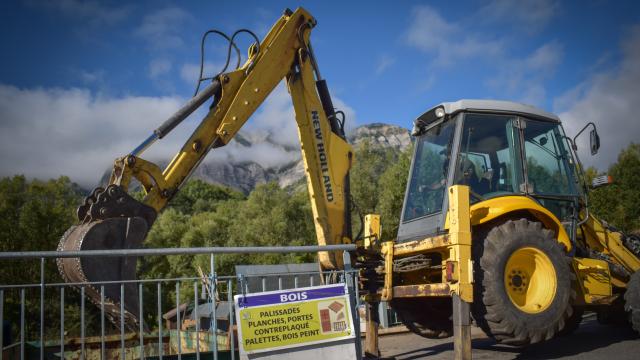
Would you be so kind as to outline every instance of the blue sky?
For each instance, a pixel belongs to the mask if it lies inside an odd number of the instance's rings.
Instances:
[[[496,98],[525,102],[560,114],[570,135],[589,120],[598,123],[603,141],[603,151],[595,159],[583,155],[584,161],[605,170],[621,149],[640,135],[640,125],[631,106],[640,103],[638,85],[640,78],[640,3],[633,1],[557,1],[553,0],[424,2],[408,1],[371,2],[319,1],[297,3],[278,1],[145,1],[131,2],[63,0],[59,1],[13,1],[0,3],[0,122],[0,150],[5,154],[0,162],[0,176],[21,173],[42,178],[67,174],[82,182],[90,182],[101,175],[87,173],[107,167],[111,159],[127,152],[193,93],[201,33],[213,27],[229,33],[245,26],[262,37],[286,7],[305,6],[319,22],[311,36],[322,74],[327,79],[337,104],[346,108],[353,124],[383,122],[409,127],[416,116],[440,102],[468,98]],[[290,103],[281,86],[248,126],[248,131],[269,133],[282,145],[294,145],[297,141]],[[242,161],[256,156],[265,167],[276,166],[292,155],[274,150],[238,155],[229,150],[219,157],[234,156]],[[220,39],[211,38],[206,56],[210,73],[217,71],[224,59],[225,45]],[[167,141],[168,150],[151,153],[158,158],[167,157],[183,141],[198,119],[193,119]],[[246,38],[239,40],[243,54],[250,40]]]

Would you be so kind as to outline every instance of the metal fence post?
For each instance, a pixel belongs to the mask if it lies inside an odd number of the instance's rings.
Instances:
[[[25,352],[25,290],[26,289],[22,288],[20,294],[21,298],[20,325],[21,332],[20,330],[20,358],[24,360]]]
[[[359,295],[359,288],[357,288],[356,293],[356,307],[358,310],[356,313],[358,326],[357,328],[361,337],[361,333],[360,320],[361,320],[359,311],[361,304],[361,299]],[[359,275],[358,271],[355,271],[353,275],[355,287],[358,287],[360,282],[359,281]]]
[[[161,282],[157,282],[157,300],[158,322],[158,347],[159,359],[162,360],[163,356],[162,333],[163,324],[162,323],[162,311],[161,288]]]
[[[124,328],[124,298],[125,300],[124,293],[124,283],[121,283],[120,286],[120,331],[121,353],[121,359],[125,359],[125,340],[124,333],[125,335]]]
[[[64,310],[65,304],[65,290],[64,286],[61,286],[60,289],[60,353],[63,358],[64,356],[64,336],[65,308]]]
[[[143,313],[143,288],[142,283],[138,283],[139,299],[139,338],[140,346],[139,344],[140,355],[140,359],[144,359],[144,337],[143,330],[144,323],[143,318],[144,320]]]
[[[3,309],[4,303],[4,290],[0,288],[0,360],[4,359],[3,358],[3,352],[4,346],[3,342],[4,332],[3,333],[4,325]]]
[[[199,303],[198,302],[198,281],[194,281],[194,308],[193,312],[195,320],[196,331],[195,335],[196,339],[196,359],[200,360],[200,322],[198,310]]]
[[[180,284],[179,279],[176,283],[176,311],[177,316],[176,321],[177,319],[176,328],[177,332],[178,350],[178,359],[181,359],[182,351],[181,327],[180,301]]]
[[[81,323],[80,327],[81,333],[81,359],[85,359],[85,319],[84,315],[85,305],[85,288],[83,285],[81,288]]]
[[[101,291],[100,295],[101,297],[101,303],[100,307],[101,313],[101,359],[105,360],[106,359],[105,352],[105,343],[104,339],[105,335],[105,326],[104,301],[105,297],[104,292],[104,285],[101,285],[100,289]]]
[[[227,280],[227,299],[229,306],[229,335],[231,354],[231,360],[235,360],[235,351],[234,334],[233,330],[234,322],[233,312],[234,306],[232,306],[233,302],[232,287],[232,280]],[[240,283],[237,288],[243,288]]]
[[[216,294],[217,296],[217,279],[215,271],[215,260],[213,252],[210,256],[210,288],[211,320],[210,329],[212,333],[212,345],[213,359],[218,360],[217,325]]]
[[[44,306],[44,302],[45,280],[44,273],[45,259],[41,257],[40,268],[40,359],[43,360],[44,358],[44,310],[45,312]],[[2,349],[0,347],[0,352]]]
[[[346,251],[343,252],[344,273],[351,306],[352,318],[356,338],[355,341],[356,355],[358,359],[362,359],[362,348],[360,332],[360,325],[359,318],[356,314],[358,310],[356,305],[357,301],[356,299],[357,295],[357,284],[354,283],[350,273],[352,270],[351,262],[351,258],[350,254]]]

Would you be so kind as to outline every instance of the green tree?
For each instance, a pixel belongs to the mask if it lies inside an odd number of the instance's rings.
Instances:
[[[195,211],[191,214],[184,214],[176,208],[168,208],[159,217],[148,236],[146,246],[153,247],[204,247],[269,246],[307,245],[315,243],[315,232],[307,191],[302,191],[290,194],[274,183],[257,186],[246,199],[240,199],[236,196],[217,202],[211,211]],[[199,266],[205,274],[209,272],[209,255],[192,256],[156,257],[144,258],[139,265],[139,273],[146,278],[170,278],[193,277]],[[315,261],[314,254],[257,254],[237,255],[229,254],[216,257],[216,270],[219,275],[234,275],[236,264],[269,264],[311,262]],[[193,300],[193,281],[185,281],[181,287],[181,300],[188,301]],[[163,301],[167,309],[175,304],[175,290],[173,286],[163,292]],[[144,296],[155,296],[155,289],[147,288]],[[151,320],[155,310],[150,306],[147,313]],[[206,187],[216,187],[216,185],[200,184]],[[205,188],[204,193],[216,192]]]
[[[411,161],[412,151],[412,147],[409,147],[399,155],[398,160],[388,167],[384,173],[380,177],[378,186],[380,190],[379,205],[379,211],[381,216],[382,228],[382,240],[391,240],[396,237],[400,221],[400,219]]]
[[[617,162],[610,166],[608,173],[612,177],[614,182],[612,185],[599,188],[591,191],[589,197],[589,204],[592,211],[600,217],[624,231],[631,232],[637,232],[640,228],[640,189],[637,184],[640,177],[640,144],[631,143],[626,149],[622,150],[618,157]]]
[[[374,146],[365,141],[356,148],[354,165],[350,172],[351,192],[354,200],[360,209],[364,214],[377,212],[379,194],[380,190],[378,186],[378,180],[384,172],[397,158],[397,154],[393,149]]]
[[[223,201],[231,199],[243,199],[244,195],[240,192],[231,188],[224,186],[210,184],[198,179],[188,181],[186,185],[179,191],[169,204],[169,207],[177,210],[184,214],[190,214],[215,210],[217,204]]]
[[[29,181],[22,175],[0,179],[0,251],[30,251],[55,250],[62,234],[75,222],[75,209],[81,199],[79,188],[66,177],[45,181],[35,180]],[[2,261],[0,275],[0,284],[31,284],[40,282],[40,260],[28,261]],[[39,289],[25,289],[25,320],[28,325],[26,336],[34,336],[40,330],[35,325],[39,323],[40,299]],[[47,287],[45,291],[45,322],[48,326],[47,335],[57,334],[59,316],[59,299],[55,288]],[[18,330],[20,307],[20,291],[8,289],[5,293],[5,320],[12,322],[14,335]],[[44,263],[45,283],[58,283],[62,281],[59,275],[54,261],[48,260]],[[76,335],[78,311],[75,307],[68,309],[68,320],[66,329]],[[79,303],[78,293],[70,292],[67,297],[69,303]],[[95,312],[90,310],[86,313],[88,321],[95,316]]]
[[[364,140],[355,150],[355,161],[350,173],[350,188],[352,200],[353,201],[351,214],[352,220],[352,230],[353,236],[357,236],[362,231],[363,227],[362,221],[365,214],[374,214],[380,212],[379,205],[380,195],[387,190],[379,187],[379,180],[383,173],[396,161],[398,156],[397,151],[391,148],[385,148],[377,146],[373,146],[370,142]]]

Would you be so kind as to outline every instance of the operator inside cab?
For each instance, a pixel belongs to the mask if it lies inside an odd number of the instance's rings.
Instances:
[[[431,155],[427,163],[421,164],[421,169],[413,174],[418,178],[413,183],[407,209],[412,217],[418,217],[422,214],[427,214],[432,212],[438,208],[441,204],[445,195],[445,191],[451,159],[451,143],[446,143],[444,147],[438,152],[430,151]],[[454,170],[454,177],[453,184],[469,186],[471,192],[476,197],[471,200],[478,199],[481,195],[490,191],[490,181],[493,173],[491,169],[484,171],[482,176],[478,176],[477,165],[464,154],[458,156],[457,166]]]
[[[459,164],[455,171],[454,184],[459,185],[464,185],[469,186],[471,190],[477,194],[485,193],[489,188],[489,181],[486,177],[478,178],[475,164],[464,155],[459,159]],[[438,190],[446,185],[446,178],[450,161],[451,153],[448,145],[446,149],[442,150],[440,153],[443,157],[442,165],[443,175],[441,179],[428,186],[432,190]]]

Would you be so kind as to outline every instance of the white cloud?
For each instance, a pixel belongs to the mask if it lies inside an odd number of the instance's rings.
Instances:
[[[378,59],[375,71],[376,75],[379,75],[386,71],[389,67],[395,63],[396,59],[393,57],[387,54],[382,54]]]
[[[88,1],[74,0],[41,1],[31,0],[27,0],[27,5],[36,8],[43,8],[53,10],[67,17],[84,21],[94,26],[105,25],[113,25],[120,22],[128,17],[131,12],[131,6],[107,6],[102,2],[90,0]]]
[[[410,45],[426,53],[434,56],[433,64],[447,66],[459,60],[467,59],[479,56],[483,59],[489,59],[500,56],[503,52],[504,45],[502,41],[490,38],[482,38],[466,30],[462,24],[446,20],[434,9],[429,6],[424,5],[413,8],[409,27],[405,35],[405,41]]]
[[[150,62],[149,67],[149,77],[152,79],[156,79],[161,76],[167,74],[171,70],[172,66],[172,62],[167,59],[159,58],[161,59],[155,59]]]
[[[103,83],[106,75],[105,69],[99,69],[92,71],[82,69],[72,68],[71,67],[70,72],[79,80],[85,84],[99,84]]]
[[[104,98],[92,95],[87,89],[20,89],[13,86],[0,85],[0,151],[4,154],[0,159],[0,174],[4,176],[21,173],[31,177],[46,178],[67,175],[85,186],[94,186],[116,157],[126,154],[148,136],[156,126],[178,108],[183,100],[172,97],[148,97]],[[179,145],[180,140],[172,134],[165,142],[170,144],[150,153],[150,158],[167,158]]]
[[[158,50],[163,50],[179,48],[184,45],[184,41],[181,36],[183,32],[183,25],[193,18],[187,11],[177,7],[167,7],[155,11],[146,15],[141,24],[134,32],[135,35],[147,41],[149,46],[153,49]]]
[[[615,162],[620,151],[632,142],[638,142],[638,136],[640,132],[640,123],[636,106],[640,103],[640,92],[637,87],[640,82],[640,25],[636,25],[622,43],[622,52],[623,56],[619,66],[613,69],[593,74],[589,79],[566,92],[554,102],[556,110],[563,121],[568,135],[572,137],[588,122],[594,122],[597,126],[601,139],[601,150],[594,158],[590,155],[588,143],[588,134],[581,136],[578,142],[580,159],[587,165],[592,165],[601,170],[606,170],[608,166]]]
[[[241,163],[246,162],[254,162],[260,164],[264,169],[277,168],[297,160],[300,158],[300,151],[286,148],[277,144],[266,142],[253,143],[250,147],[243,146],[237,142],[233,141],[231,143],[221,148],[213,149],[207,157],[207,162]]]
[[[564,54],[563,46],[555,40],[539,47],[527,56],[522,58],[504,59],[497,71],[496,75],[490,78],[487,82],[489,85],[500,93],[525,103],[536,105],[541,105],[546,100],[546,91],[543,85],[544,81],[553,75],[558,66],[561,62]]]
[[[113,98],[93,94],[86,89],[70,89],[48,88],[22,89],[9,85],[0,85],[0,151],[3,155],[0,159],[0,176],[23,174],[29,177],[46,178],[66,175],[87,188],[95,186],[116,157],[124,155],[141,143],[153,130],[183,104],[185,99],[177,97],[146,97],[136,96]],[[244,127],[243,132],[254,144],[250,149],[233,142],[225,147],[212,150],[206,161],[254,161],[267,168],[284,165],[300,157],[297,127],[290,98],[285,87],[281,83]],[[143,154],[144,158],[153,161],[168,161],[183,144],[207,110],[199,110],[192,117],[195,121],[187,120]],[[334,98],[334,105],[346,112],[350,124],[355,124],[355,112],[338,98]]]
[[[557,15],[561,5],[555,0],[521,0],[517,1],[507,0],[491,0],[484,6],[480,10],[475,18],[487,21],[505,23],[515,26],[521,31],[532,33],[542,29]]]
[[[444,67],[470,63],[489,68],[482,73],[487,85],[494,90],[496,96],[538,105],[542,104],[546,99],[546,91],[544,83],[557,68],[563,58],[563,45],[556,41],[551,41],[524,55],[513,55],[520,44],[516,44],[517,35],[539,31],[549,23],[558,12],[559,6],[555,0],[526,0],[520,1],[492,0],[469,15],[452,14],[459,17],[453,19],[445,18],[435,9],[429,6],[418,6],[413,9],[404,39],[407,44],[427,54],[430,67]],[[430,69],[431,75],[442,69]],[[425,82],[433,82],[432,75]]]

